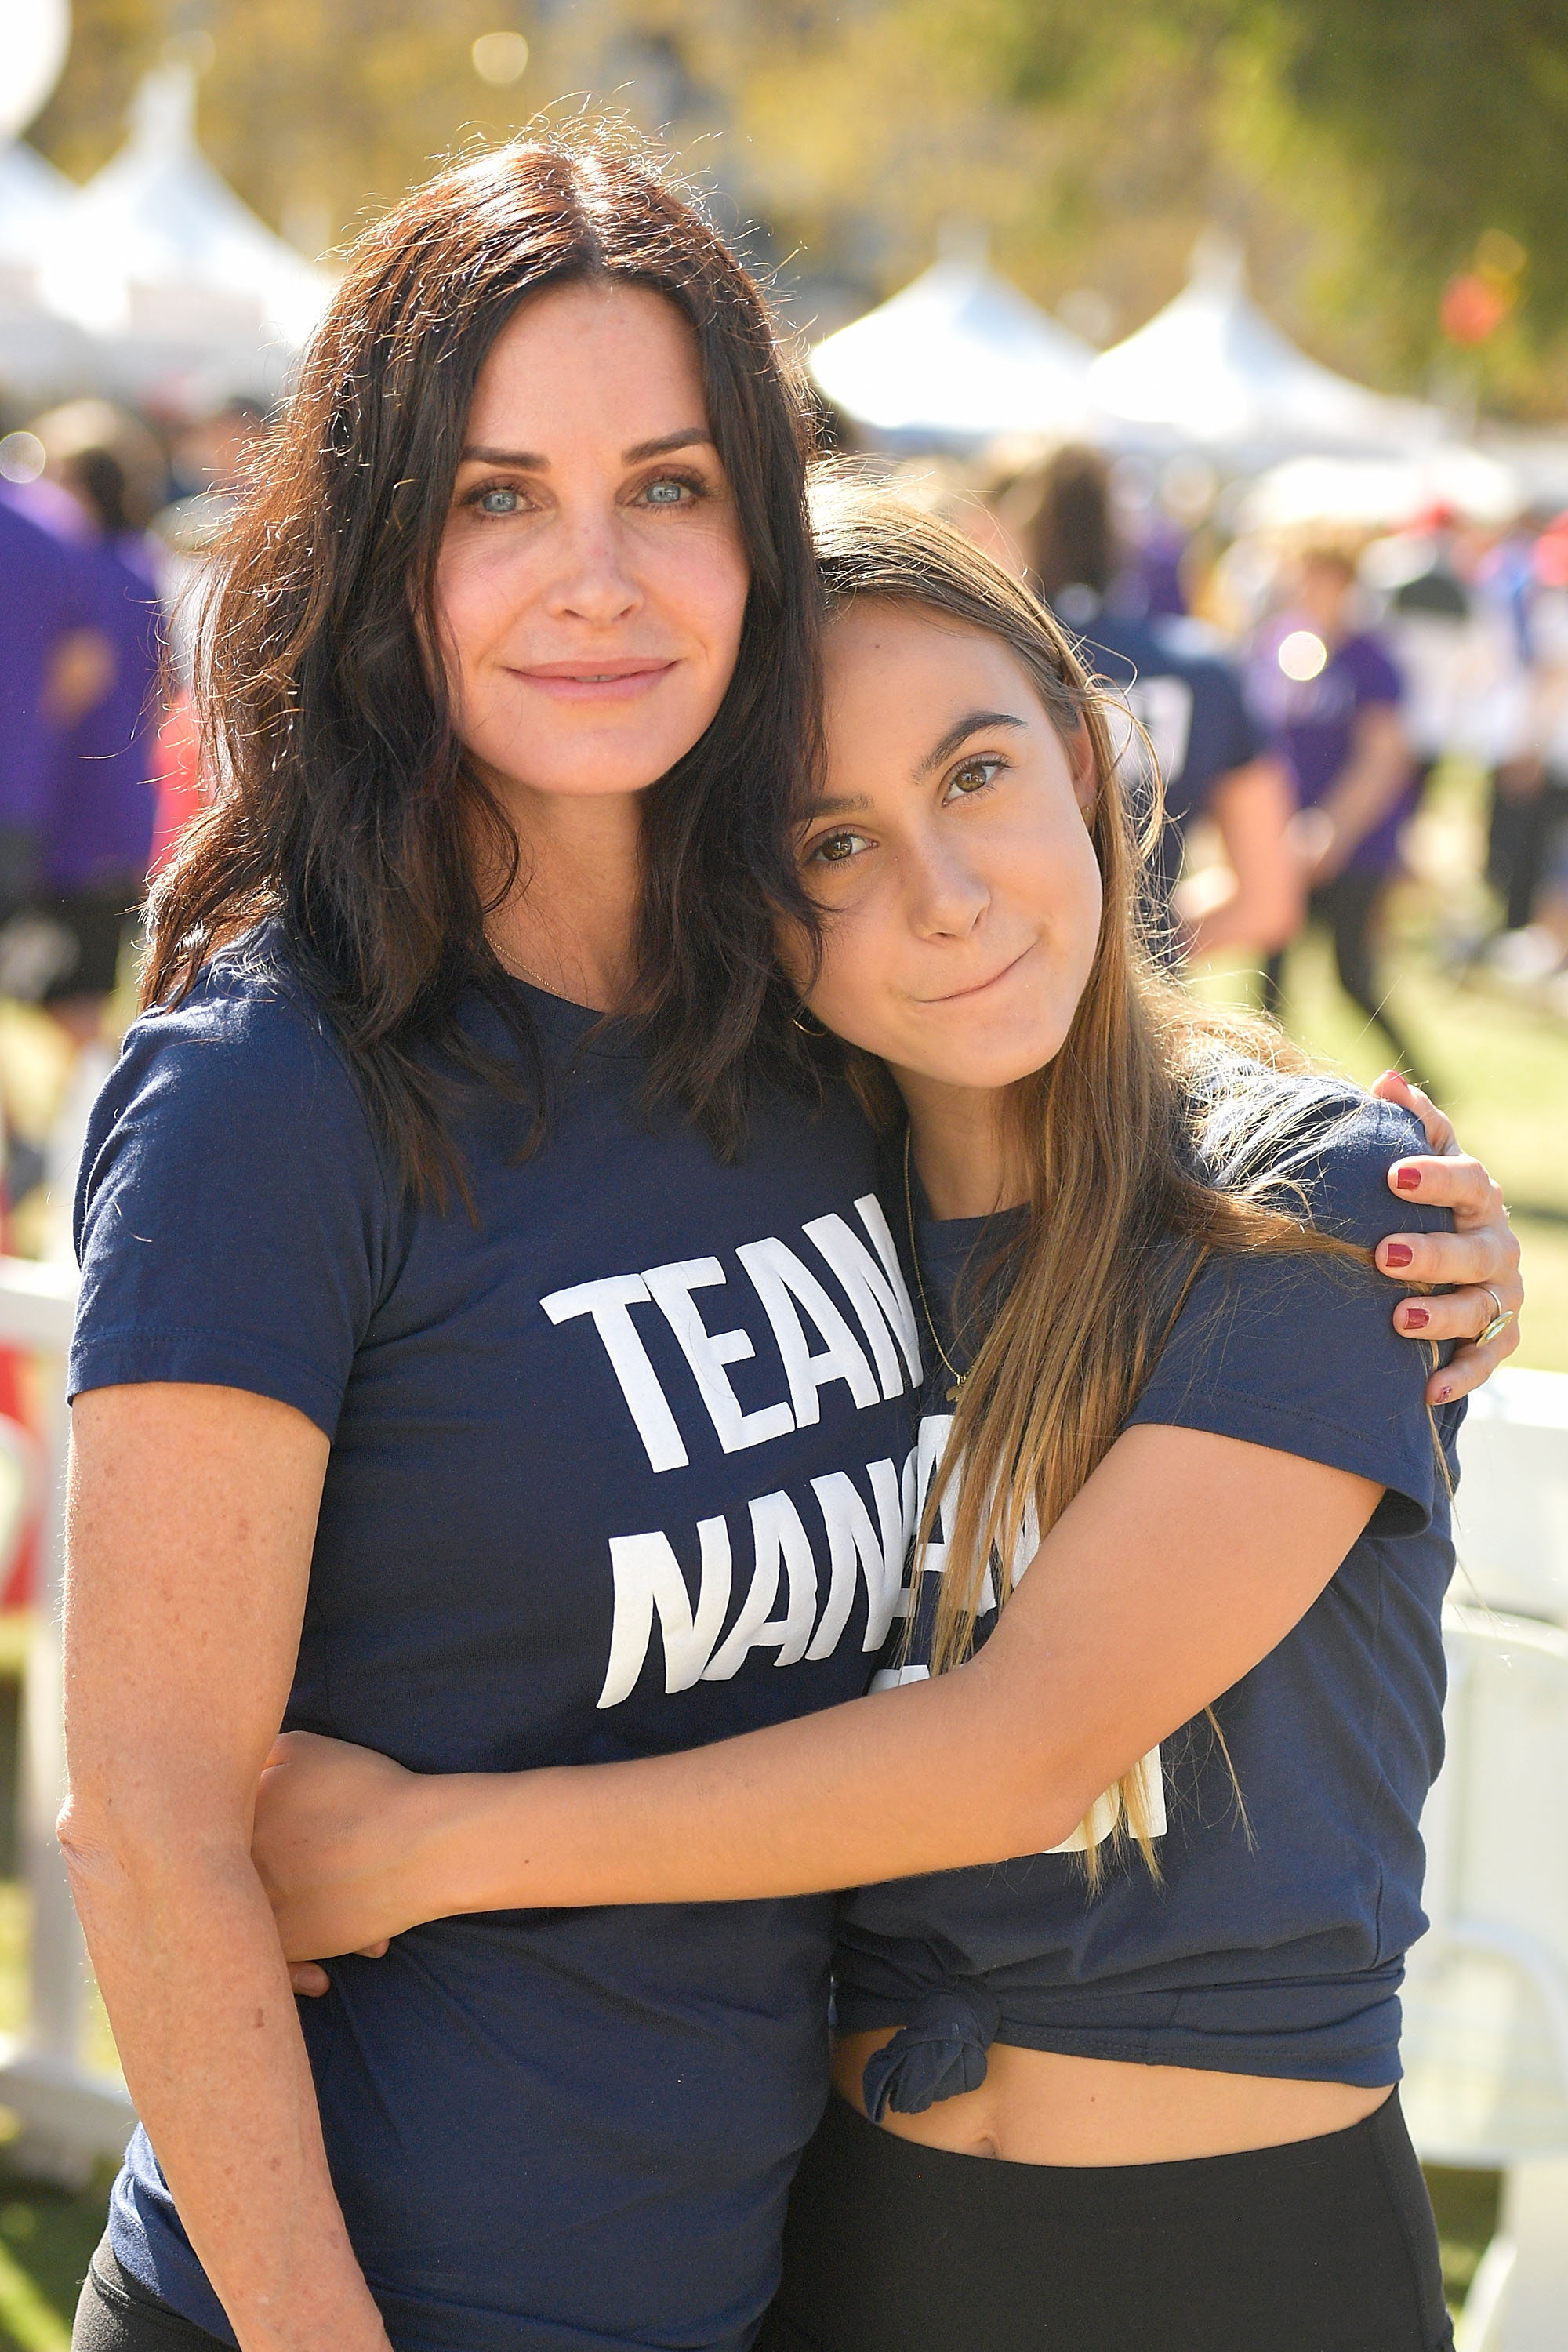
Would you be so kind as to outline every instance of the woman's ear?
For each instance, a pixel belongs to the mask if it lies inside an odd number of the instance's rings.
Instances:
[[[1074,793],[1086,824],[1092,824],[1098,798],[1099,782],[1093,738],[1085,719],[1079,715],[1073,733],[1066,739],[1065,745]]]

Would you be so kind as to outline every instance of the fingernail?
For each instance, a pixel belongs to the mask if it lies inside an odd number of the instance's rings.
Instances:
[[[1453,1391],[1451,1385],[1444,1385],[1437,1392],[1437,1402],[1445,1402],[1452,1399]]]
[[[1420,1187],[1422,1180],[1421,1171],[1416,1168],[1405,1166],[1397,1170],[1395,1179],[1397,1189],[1405,1192],[1413,1192]]]
[[[1414,1307],[1405,1309],[1405,1321],[1407,1328],[1417,1329],[1426,1328],[1430,1319],[1428,1311],[1422,1307]]]
[[[1385,1265],[1392,1266],[1405,1266],[1412,1262],[1413,1251],[1410,1246],[1399,1242],[1389,1242],[1384,1244],[1384,1254]]]

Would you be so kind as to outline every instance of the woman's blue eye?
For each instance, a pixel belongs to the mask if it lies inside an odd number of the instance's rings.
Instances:
[[[681,502],[689,493],[689,485],[675,479],[662,479],[648,485],[645,495],[651,503],[672,505]]]
[[[497,487],[483,491],[478,502],[481,512],[490,515],[510,515],[519,510],[520,494],[515,488]]]

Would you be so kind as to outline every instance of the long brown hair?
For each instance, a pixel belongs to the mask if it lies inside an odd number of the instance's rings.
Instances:
[[[1064,739],[1087,730],[1097,775],[1090,833],[1103,883],[1104,912],[1091,971],[1065,1041],[1053,1061],[1015,1086],[1010,1107],[1031,1182],[1027,1218],[1018,1238],[973,1273],[976,1320],[999,1298],[963,1385],[916,1540],[918,1576],[946,1492],[957,1482],[952,1533],[934,1616],[931,1672],[944,1671],[968,1656],[991,1579],[1004,1605],[1015,1574],[1114,1444],[1197,1272],[1212,1252],[1321,1252],[1366,1267],[1371,1253],[1312,1226],[1305,1195],[1276,1173],[1315,1108],[1344,1108],[1343,1086],[1302,1087],[1307,1064],[1273,1024],[1202,1004],[1157,965],[1146,946],[1140,912],[1144,853],[1161,820],[1156,806],[1141,844],[1120,781],[1105,689],[1088,676],[1061,627],[1026,587],[943,522],[851,477],[828,476],[816,487],[813,509],[818,559],[830,608],[869,595],[910,605],[1000,639],[1017,658]],[[1118,1814],[1152,1864],[1146,1792],[1136,1768],[1120,1780]],[[852,1066],[868,1108],[889,1122],[902,1115],[886,1072],[862,1057]],[[1096,1840],[1086,1822],[1088,1870],[1096,1874]]]
[[[651,288],[674,303],[694,331],[713,437],[732,485],[751,573],[737,668],[704,737],[643,796],[644,882],[630,1007],[648,1051],[651,1094],[678,1101],[727,1153],[739,1144],[753,1074],[801,1079],[805,1061],[771,949],[779,908],[812,922],[789,852],[789,817],[811,750],[818,698],[817,597],[804,504],[805,412],[757,288],[709,224],[638,155],[602,142],[530,139],[444,173],[392,209],[356,247],[280,421],[260,447],[202,611],[196,679],[215,800],[157,892],[142,1001],[155,1006],[188,992],[207,960],[267,918],[280,919],[292,960],[341,1035],[370,1104],[414,1185],[437,1193],[461,1171],[446,1131],[454,1076],[503,1084],[531,1103],[535,1140],[547,1108],[546,1066],[521,993],[503,974],[486,940],[486,916],[518,881],[519,844],[503,813],[463,757],[441,681],[419,649],[436,642],[436,562],[478,373],[519,301],[542,288],[596,278]],[[479,1051],[458,1018],[468,992],[489,999],[510,1037],[504,1060]],[[482,898],[475,867],[503,876],[496,896]]]

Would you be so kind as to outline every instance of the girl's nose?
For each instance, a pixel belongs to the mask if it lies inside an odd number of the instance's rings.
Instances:
[[[908,867],[910,919],[921,936],[966,938],[984,916],[990,902],[990,888],[984,879],[964,859],[952,854],[951,847],[931,846],[915,854]]]

